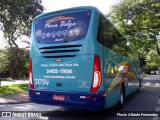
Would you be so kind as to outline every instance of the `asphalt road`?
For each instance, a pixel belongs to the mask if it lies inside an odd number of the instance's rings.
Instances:
[[[160,120],[160,117],[138,117],[139,114],[145,114],[147,111],[150,114],[156,111],[156,112],[160,112],[160,75],[155,75],[147,77],[145,77],[143,82],[144,86],[141,89],[139,93],[134,93],[130,95],[125,99],[125,103],[123,108],[121,109],[117,108],[116,106],[112,108],[105,111],[84,111],[72,109],[66,109],[61,107],[45,105],[41,105],[32,103],[18,104],[14,104],[0,105],[0,111],[44,111],[45,114],[50,116],[51,117],[46,117],[40,118],[38,119],[47,120],[73,120],[87,120],[91,119],[106,120]],[[16,118],[5,118],[5,120],[17,120],[21,120],[22,118],[18,117],[20,118],[14,117]],[[136,115],[136,117],[124,117],[126,116],[124,115],[129,113],[133,115]],[[39,118],[24,118],[23,119],[24,120],[35,120]],[[0,120],[4,120],[1,116]],[[119,116],[122,115],[121,117],[116,117]]]

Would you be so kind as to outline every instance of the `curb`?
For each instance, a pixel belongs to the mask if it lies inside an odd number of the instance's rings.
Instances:
[[[28,101],[22,101],[12,102],[8,102],[0,103],[0,105],[4,105],[13,104],[21,104],[26,103],[30,103],[29,99]]]

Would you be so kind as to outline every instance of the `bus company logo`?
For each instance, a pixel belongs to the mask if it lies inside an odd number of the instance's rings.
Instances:
[[[71,17],[67,17],[63,16],[59,16],[54,18],[53,18],[46,21],[48,23],[59,21],[64,20],[71,20],[75,18]]]

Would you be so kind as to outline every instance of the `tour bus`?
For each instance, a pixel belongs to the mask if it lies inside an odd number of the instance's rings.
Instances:
[[[135,48],[97,8],[90,6],[82,7],[77,7],[41,14],[34,19],[32,24],[31,41],[31,46],[29,66],[29,96],[31,101],[35,103],[53,105],[82,109],[87,109],[96,110],[109,108],[117,104],[123,105],[125,97],[141,88],[142,82],[141,67],[143,64]]]

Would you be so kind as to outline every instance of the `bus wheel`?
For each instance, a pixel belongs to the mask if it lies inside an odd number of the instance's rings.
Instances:
[[[118,108],[121,109],[122,108],[124,104],[125,94],[125,89],[123,85],[122,86],[120,92],[120,99],[118,104]]]

